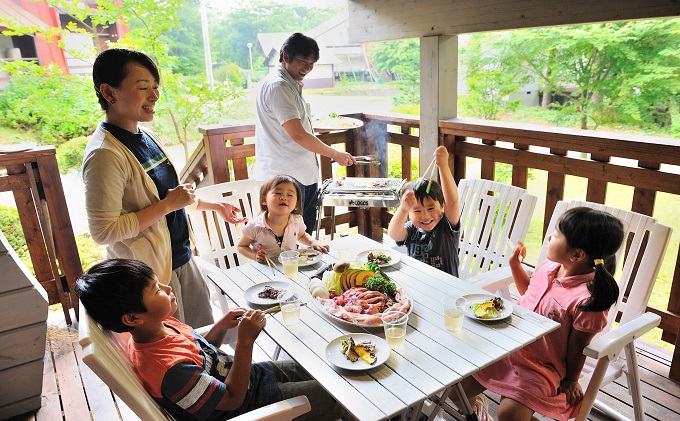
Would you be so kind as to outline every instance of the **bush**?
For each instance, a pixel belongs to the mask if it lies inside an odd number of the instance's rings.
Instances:
[[[89,137],[84,136],[72,139],[62,144],[57,148],[56,155],[59,169],[62,174],[66,174],[71,169],[81,167],[85,148],[89,140]]]
[[[10,245],[14,250],[25,265],[32,270],[32,264],[18,214],[17,208],[0,205],[0,229],[8,241]]]
[[[13,72],[11,82],[0,95],[0,124],[12,128],[35,129],[40,143],[57,146],[68,139],[86,135],[92,131],[100,117],[97,100],[90,81],[83,76],[75,75],[62,75],[34,69],[23,69]]]

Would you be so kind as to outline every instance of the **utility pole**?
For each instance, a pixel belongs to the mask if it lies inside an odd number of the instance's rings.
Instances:
[[[213,77],[209,35],[208,26],[206,0],[200,0],[200,5],[199,5],[201,21],[204,49],[204,57],[206,69],[206,77],[209,84],[211,90],[213,89],[214,85]]]

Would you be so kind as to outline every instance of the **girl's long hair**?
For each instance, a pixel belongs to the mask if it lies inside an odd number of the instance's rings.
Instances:
[[[602,311],[610,308],[613,303],[618,299],[619,291],[618,285],[613,276],[616,269],[616,254],[624,239],[624,230],[622,222],[611,214],[586,207],[576,207],[565,212],[558,222],[558,229],[565,236],[569,249],[582,249],[587,255],[590,265],[595,266],[595,275],[593,280],[588,286],[591,297],[578,307],[585,311]],[[604,264],[595,264],[594,259],[604,259]]]

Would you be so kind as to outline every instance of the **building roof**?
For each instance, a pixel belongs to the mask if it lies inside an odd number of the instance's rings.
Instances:
[[[23,26],[34,26],[42,29],[46,29],[49,27],[48,23],[33,15],[29,12],[22,8],[11,0],[0,0],[0,27],[7,27],[1,22],[4,20],[13,20]]]

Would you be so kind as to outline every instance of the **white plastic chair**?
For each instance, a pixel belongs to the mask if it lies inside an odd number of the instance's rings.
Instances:
[[[79,341],[82,348],[82,361],[142,420],[161,420],[174,419],[157,404],[152,397],[144,388],[133,369],[127,353],[127,343],[130,333],[116,333],[101,328],[87,313],[81,304],[79,323]],[[310,404],[306,396],[302,395],[274,403],[231,419],[238,421],[255,420],[288,421],[311,410]]]
[[[559,201],[556,206],[546,232],[547,236],[553,232],[560,216],[567,210],[574,207],[584,206],[608,212],[620,219],[625,226],[626,240],[617,254],[617,270],[615,276],[618,280],[620,292],[618,300],[610,309],[607,326],[583,351],[587,358],[579,382],[585,391],[583,403],[577,420],[586,420],[593,406],[603,412],[618,419],[626,419],[613,409],[596,400],[597,393],[601,387],[610,383],[623,375],[627,376],[628,388],[632,398],[636,420],[642,420],[644,415],[634,340],[659,325],[661,317],[652,313],[645,313],[646,307],[662,263],[672,230],[668,227],[657,222],[654,218],[637,213],[590,202],[574,201],[569,202]],[[488,290],[497,288],[502,284],[508,285],[513,282],[509,267],[489,273],[479,281],[479,285],[484,284]],[[537,264],[546,258],[546,244],[545,239]],[[620,312],[621,316],[618,327],[614,327],[615,319]],[[640,262],[636,270],[636,262]]]
[[[199,259],[197,262],[205,274],[214,270],[231,268],[242,264],[247,260],[238,253],[236,246],[241,235],[243,224],[235,225],[225,221],[213,211],[200,211],[193,208],[186,211],[194,236],[194,241]],[[196,197],[204,200],[229,203],[241,209],[240,215],[252,220],[260,211],[260,188],[262,183],[255,180],[248,179],[239,181],[227,182],[196,189]],[[229,308],[226,298],[214,284],[213,290],[222,311],[226,312]]]
[[[507,265],[508,259],[513,247],[508,243],[508,239],[514,244],[525,239],[537,200],[536,196],[532,195],[522,188],[485,179],[461,179],[458,186],[461,215],[460,219],[461,233],[459,248],[459,277],[471,283],[476,283],[476,277],[481,274]],[[504,284],[501,289],[504,295],[509,298],[509,291]]]

